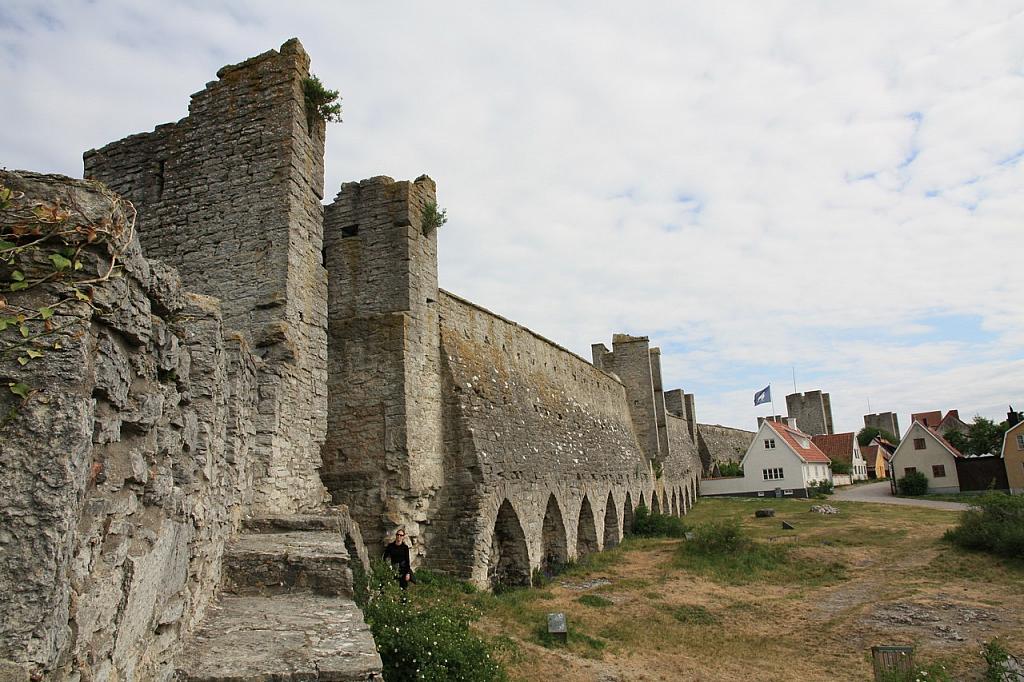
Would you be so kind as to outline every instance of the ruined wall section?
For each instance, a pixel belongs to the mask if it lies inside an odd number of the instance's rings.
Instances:
[[[669,413],[665,422],[672,447],[670,454],[664,461],[663,470],[664,487],[670,497],[673,490],[684,488],[695,478],[699,480],[702,476],[703,466],[699,453],[697,443],[689,437],[689,425],[686,420]]]
[[[511,485],[518,491],[556,489],[565,490],[564,500],[592,489],[607,489],[609,484],[631,488],[651,486],[650,466],[636,439],[623,384],[574,354],[523,327],[442,290],[440,297],[441,350],[444,379],[446,437],[446,487],[430,532],[436,546],[447,546],[451,556],[435,558],[441,568],[463,571],[488,558],[478,545],[490,536],[491,528],[478,527],[481,519],[494,517],[481,511],[480,506]],[[524,528],[528,537],[540,537],[541,528]]]
[[[0,173],[0,183],[25,193],[26,198],[74,206],[84,226],[108,219],[126,234],[118,277],[85,288],[93,300],[60,305],[49,320],[55,332],[32,343],[46,355],[22,366],[13,356],[0,357],[0,414],[16,406],[6,384],[21,381],[35,391],[0,432],[0,594],[0,670],[5,660],[41,679],[168,679],[180,639],[199,621],[218,584],[223,546],[244,512],[244,492],[252,476],[251,458],[258,397],[256,362],[243,338],[224,333],[219,304],[211,298],[184,293],[175,270],[143,256],[137,240],[127,232],[130,209],[96,184],[54,176]],[[6,315],[74,294],[67,285],[58,282],[7,295]],[[95,245],[83,253],[81,278],[106,271],[110,251]],[[44,331],[39,321],[29,323],[31,334]]]
[[[309,74],[309,59],[299,42],[293,39],[280,48],[218,71],[218,79],[192,97],[187,118],[85,153],[86,177],[100,179],[138,207],[140,237],[147,254],[177,267],[193,291],[221,298],[226,328],[240,330],[259,357],[260,410],[257,420],[259,467],[251,504],[262,512],[290,512],[318,506],[327,498],[318,476],[320,444],[324,441],[326,422],[326,273],[321,263],[324,121],[306,112],[301,83]]]
[[[329,274],[329,435],[323,449],[323,478],[335,501],[348,503],[369,546],[380,546],[399,524],[405,526],[411,543],[422,552],[420,524],[428,520],[431,501],[443,481],[440,345],[437,308],[437,231],[423,224],[424,207],[435,202],[435,183],[425,176],[412,183],[381,177],[343,185],[334,203],[327,208],[325,223],[325,261]]]

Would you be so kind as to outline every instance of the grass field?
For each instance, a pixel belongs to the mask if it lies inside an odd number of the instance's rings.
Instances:
[[[979,653],[982,642],[999,635],[1013,651],[1024,652],[1024,566],[957,550],[941,540],[942,532],[956,522],[957,512],[839,501],[840,515],[827,516],[809,512],[811,501],[771,500],[776,517],[756,520],[753,510],[768,505],[765,500],[713,499],[701,501],[685,519],[689,525],[734,517],[757,543],[726,554],[701,555],[693,542],[662,539],[628,539],[619,548],[593,556],[561,575],[548,587],[494,595],[481,593],[452,596],[470,601],[485,614],[475,626],[496,639],[514,680],[870,680],[869,648],[876,644],[915,644],[919,661],[945,663],[956,680],[982,680],[984,665]],[[567,614],[570,634],[566,646],[547,638],[546,614],[556,610]],[[782,519],[794,524],[795,531],[781,530]]]

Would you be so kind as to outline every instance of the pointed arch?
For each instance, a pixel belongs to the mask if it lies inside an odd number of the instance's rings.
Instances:
[[[679,516],[679,503],[676,490],[677,489],[673,488],[672,493],[670,511],[671,516]]]
[[[588,554],[598,551],[599,549],[593,510],[586,495],[584,495],[580,511],[577,532],[577,545],[576,550],[577,558],[582,558]]]
[[[656,490],[652,492],[651,503],[651,514],[661,514],[661,505],[657,491]]]
[[[604,521],[603,546],[605,550],[612,548],[618,545],[620,540],[620,534],[618,526],[618,515],[616,509],[615,502],[611,491],[609,491],[606,506]]]
[[[642,490],[640,493],[639,500],[637,506],[637,510],[639,507],[643,507],[647,508],[647,503],[646,505],[644,493]]]
[[[559,572],[568,561],[568,553],[567,536],[563,516],[555,496],[551,494],[548,499],[542,529],[542,540],[541,571],[549,577]]]
[[[623,536],[632,532],[634,515],[631,496],[627,490],[623,507]]]
[[[525,534],[517,514],[509,501],[505,499],[502,503],[497,514],[491,542],[491,551],[488,564],[488,582],[492,589],[506,587],[530,585],[530,574],[529,557]]]
[[[680,496],[680,516],[684,516],[688,513],[689,507],[686,498],[686,494],[683,487],[679,487],[678,491]]]

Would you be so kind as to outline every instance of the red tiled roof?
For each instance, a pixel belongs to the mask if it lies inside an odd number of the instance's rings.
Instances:
[[[831,461],[813,442],[810,436],[798,430],[793,429],[782,423],[771,421],[765,421],[797,454],[804,462],[817,463],[830,463]],[[804,447],[800,442],[806,440],[808,447]]]
[[[855,434],[851,432],[847,433],[822,435],[816,435],[812,437],[812,442],[828,457],[833,461],[839,461],[852,466],[854,442]]]
[[[948,441],[937,431],[929,427],[926,427],[940,442],[950,449],[954,456],[959,457],[963,457],[963,454]]]
[[[942,420],[942,413],[938,410],[933,411],[911,414],[911,422],[915,421],[920,422],[926,426],[938,426]]]
[[[869,468],[874,467],[877,460],[878,452],[880,448],[878,445],[861,446],[862,457],[863,456]]]

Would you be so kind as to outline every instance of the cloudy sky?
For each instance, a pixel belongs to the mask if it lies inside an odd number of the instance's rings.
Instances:
[[[648,335],[662,348],[666,385],[697,393],[700,420],[750,428],[765,409],[751,406],[753,392],[771,383],[779,412],[793,387],[830,391],[837,430],[855,430],[866,411],[896,410],[905,429],[912,411],[952,408],[1002,418],[1008,402],[1024,405],[1024,0],[882,2],[517,2],[494,8],[479,2],[300,2],[3,0],[0,11],[0,166],[82,175],[81,151],[185,116],[189,94],[201,89],[219,68],[300,37],[322,81],[343,93],[344,121],[328,130],[327,193],[332,197],[340,182],[384,174],[403,180],[430,173],[451,219],[440,234],[440,285],[532,328],[589,359],[591,342],[609,342],[614,331]]]

